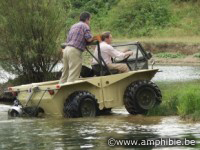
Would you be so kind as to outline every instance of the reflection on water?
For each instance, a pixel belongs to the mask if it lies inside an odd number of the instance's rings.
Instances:
[[[158,72],[153,79],[155,81],[187,81],[196,80],[200,80],[200,66],[171,66],[167,65],[165,66],[161,65],[157,65],[153,67],[156,68],[157,68],[163,72]]]
[[[124,139],[139,139],[162,138],[179,138],[192,137],[199,141],[200,137],[199,128],[200,130],[200,123],[188,123],[180,121],[178,117],[151,117],[137,116],[129,115],[125,109],[116,109],[113,114],[94,118],[81,118],[75,119],[53,118],[8,118],[7,112],[3,111],[0,112],[0,149],[17,149],[21,150],[50,149],[62,150],[67,149],[109,149],[107,143],[107,139],[110,137]],[[174,149],[187,148],[185,147],[172,147]],[[114,147],[117,149],[121,149],[124,147]],[[147,148],[150,149],[155,149],[153,148]],[[171,149],[169,148],[163,148],[166,149]]]

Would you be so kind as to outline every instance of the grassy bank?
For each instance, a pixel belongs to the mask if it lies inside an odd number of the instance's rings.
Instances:
[[[132,38],[151,37],[152,40],[158,40],[161,38],[165,38],[167,42],[169,37],[175,38],[173,41],[176,41],[176,36],[177,37],[183,38],[185,42],[194,42],[198,40],[200,35],[199,25],[200,23],[200,18],[199,14],[200,12],[199,5],[200,7],[200,2],[196,0],[161,0],[157,1],[147,0],[111,0],[107,1],[103,0],[70,0],[70,12],[66,21],[66,28],[70,28],[70,26],[78,20],[79,14],[83,11],[88,11],[92,14],[91,27],[93,34],[99,34],[104,31],[111,31],[116,38],[121,39],[125,37],[128,39]],[[192,39],[189,37],[193,37]]]
[[[193,83],[186,83],[188,82],[182,83],[173,83],[167,84],[169,83],[164,84],[160,84],[160,87],[162,91],[163,97],[163,101],[161,105],[157,107],[156,107],[149,112],[149,115],[170,116],[168,115],[178,115],[186,119],[191,119],[195,121],[200,121],[200,88],[199,83],[200,85],[200,80]]]

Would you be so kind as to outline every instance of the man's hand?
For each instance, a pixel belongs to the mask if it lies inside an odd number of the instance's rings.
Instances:
[[[129,51],[125,52],[125,57],[127,57],[133,55],[133,51]]]
[[[95,36],[94,36],[91,38],[86,41],[89,42],[97,41],[101,42],[101,35],[97,35]]]
[[[97,35],[93,37],[93,41],[96,41],[94,40],[101,42],[102,40],[101,39],[101,35]]]

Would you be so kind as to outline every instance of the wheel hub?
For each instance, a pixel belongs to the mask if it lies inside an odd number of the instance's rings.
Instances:
[[[139,91],[138,91],[137,95],[138,103],[140,107],[147,110],[152,108],[154,105],[156,101],[156,96],[154,90],[150,89],[152,88],[146,87],[144,88]]]
[[[85,99],[81,106],[81,111],[82,117],[85,117],[94,116],[94,114],[96,111],[93,101],[90,100],[92,99],[87,98],[89,99]]]

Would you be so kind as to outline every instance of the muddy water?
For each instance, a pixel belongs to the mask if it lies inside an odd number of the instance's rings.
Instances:
[[[125,109],[123,108],[113,110],[113,113],[109,115],[92,118],[67,119],[59,118],[9,118],[7,115],[7,111],[9,106],[0,104],[0,150],[10,150],[14,149],[19,150],[44,150],[87,149],[92,149],[105,150],[113,148],[119,150],[128,148],[133,149],[138,149],[133,146],[127,147],[117,146],[113,147],[109,147],[107,143],[109,138],[122,139],[130,139],[134,140],[139,139],[149,139],[170,138],[185,139],[183,138],[191,139],[196,141],[196,147],[177,146],[167,147],[140,147],[144,149],[162,149],[166,150],[170,149],[200,149],[200,123],[193,123],[182,121],[178,116],[162,117],[150,117],[129,115]],[[154,67],[164,71],[158,73],[153,80],[160,83],[180,82],[189,81],[195,82],[196,80],[200,80],[200,66],[156,66]]]
[[[48,149],[46,150],[85,149],[96,149],[100,150],[114,148],[108,146],[107,141],[110,137],[117,139],[147,139],[170,138],[184,139],[185,138],[191,138],[200,144],[200,123],[190,123],[182,121],[177,117],[153,117],[137,116],[129,115],[124,108],[119,109],[115,109],[111,115],[101,116],[94,118],[64,119],[62,118],[8,118],[7,113],[7,107],[0,105],[0,149],[5,150],[5,149],[34,150],[38,149],[41,150]],[[153,147],[143,147],[141,148],[150,149],[197,149],[198,143],[195,147],[184,147],[186,146],[178,147],[161,147],[157,148]],[[129,147],[115,146],[114,149],[124,149]],[[134,147],[130,147],[128,148],[135,149]]]

